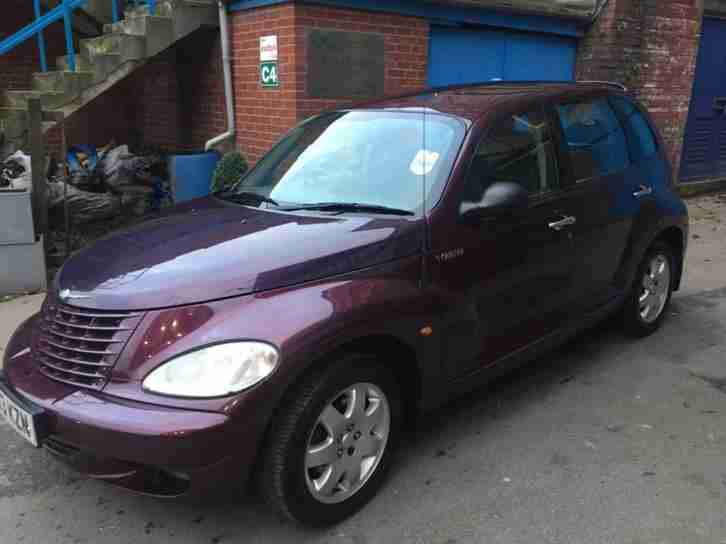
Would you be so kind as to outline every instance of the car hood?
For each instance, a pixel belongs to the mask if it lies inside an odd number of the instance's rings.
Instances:
[[[413,218],[280,212],[240,206],[209,197],[172,208],[159,218],[104,238],[75,254],[68,260],[60,272],[55,285],[69,304],[83,308],[128,310],[152,309],[207,301],[282,287],[353,271],[413,254],[421,248],[422,222]]]

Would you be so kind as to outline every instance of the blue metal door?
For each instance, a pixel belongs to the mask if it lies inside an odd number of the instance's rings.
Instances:
[[[687,181],[726,176],[726,21],[717,19],[704,18],[703,27],[692,97],[685,134],[680,176],[682,181]]]
[[[428,81],[430,86],[439,86],[499,80],[513,81],[522,80],[573,80],[576,52],[576,39],[567,37],[498,29],[460,29],[434,26],[431,31],[428,73]]]

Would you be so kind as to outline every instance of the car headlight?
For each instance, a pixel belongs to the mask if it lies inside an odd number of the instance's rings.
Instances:
[[[241,341],[213,345],[183,354],[168,361],[151,372],[144,380],[143,387],[151,392],[180,397],[208,398],[225,396],[239,392],[254,385],[270,375],[277,365],[280,353],[272,346],[263,342]]]

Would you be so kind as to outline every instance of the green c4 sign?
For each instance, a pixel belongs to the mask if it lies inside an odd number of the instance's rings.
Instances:
[[[275,61],[270,61],[266,62],[261,62],[260,67],[260,71],[261,83],[263,87],[279,87],[278,70],[278,63]]]

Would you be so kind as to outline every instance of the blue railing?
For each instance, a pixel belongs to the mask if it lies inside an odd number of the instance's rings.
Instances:
[[[65,38],[67,53],[67,64],[70,71],[76,71],[75,49],[73,39],[72,18],[74,10],[84,6],[88,0],[62,0],[60,4],[46,13],[42,15],[40,0],[33,0],[33,6],[36,19],[11,36],[0,42],[0,55],[5,54],[34,36],[37,38],[40,60],[40,70],[47,73],[48,69],[46,46],[43,31],[52,24],[62,19],[64,23]],[[126,0],[126,6],[147,5],[151,15],[155,15],[157,0]],[[120,0],[112,0],[112,19],[114,23],[120,20],[121,11]]]

